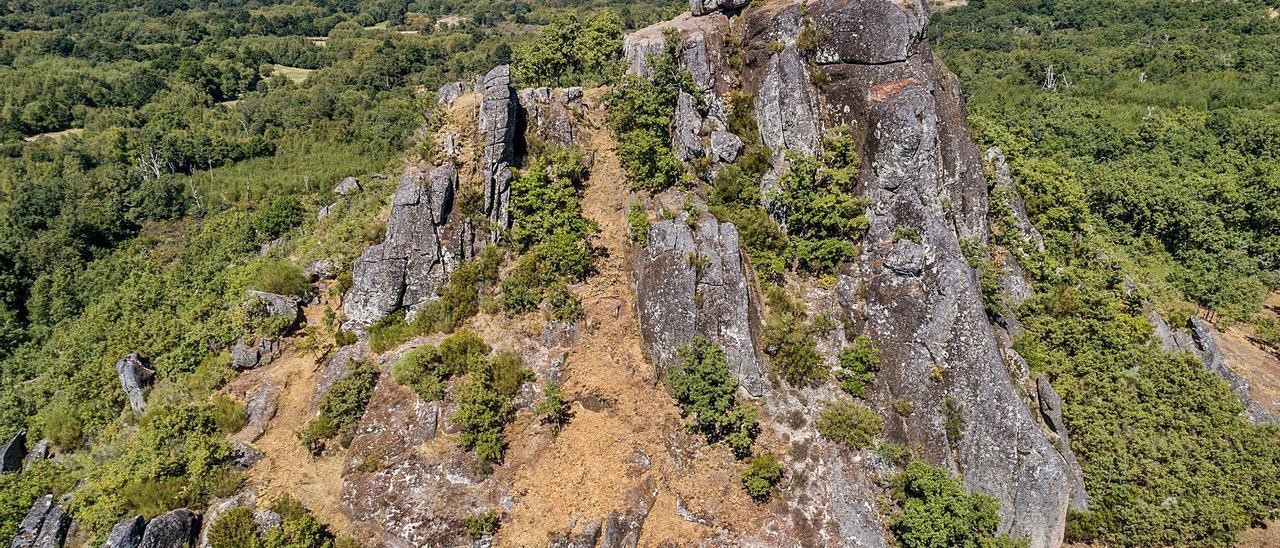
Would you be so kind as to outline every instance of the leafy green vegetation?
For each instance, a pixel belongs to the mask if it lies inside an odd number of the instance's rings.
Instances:
[[[757,501],[764,501],[768,499],[783,476],[783,467],[780,461],[772,454],[762,454],[750,459],[741,474],[741,478],[745,489],[750,496]]]
[[[828,370],[817,347],[815,326],[808,320],[803,303],[792,300],[782,287],[775,286],[768,289],[768,316],[763,335],[765,351],[770,355],[772,371],[794,387],[820,383],[826,379]]]
[[[662,190],[685,180],[687,176],[685,168],[672,149],[670,128],[680,92],[699,94],[688,73],[679,69],[676,59],[677,41],[673,33],[668,33],[666,51],[648,58],[651,75],[648,79],[629,74],[611,92],[607,100],[609,106],[608,123],[615,136],[618,154],[630,186],[635,189]]]
[[[300,442],[310,450],[313,455],[319,455],[326,449],[328,440],[337,436],[342,447],[346,447],[349,443],[356,424],[362,416],[379,378],[380,372],[375,365],[363,360],[350,362],[348,373],[336,381],[323,395],[319,404],[319,416],[296,434]]]
[[[935,16],[932,33],[940,38],[940,52],[964,83],[971,120],[983,145],[1001,145],[1034,224],[1045,237],[1045,254],[1028,254],[1022,266],[1033,276],[1038,293],[1016,312],[1026,331],[1015,344],[1034,372],[1046,372],[1064,399],[1063,413],[1084,472],[1093,512],[1071,514],[1068,525],[1070,540],[1117,545],[1229,545],[1240,531],[1272,517],[1280,504],[1276,479],[1280,434],[1272,427],[1251,426],[1240,416],[1241,406],[1223,382],[1190,357],[1160,353],[1145,317],[1148,305],[1172,312],[1189,309],[1188,300],[1209,309],[1209,315],[1228,322],[1250,319],[1266,291],[1275,288],[1277,226],[1272,218],[1276,159],[1266,128],[1276,126],[1274,71],[1280,61],[1268,43],[1279,25],[1262,2],[1206,3],[1171,1],[1040,3],[1002,0],[976,3]],[[980,273],[989,311],[1003,304],[988,297],[996,285],[987,249],[966,249]],[[1007,224],[1007,197],[993,195],[990,214],[994,224]],[[995,245],[1026,249],[1004,229],[992,231]],[[960,433],[958,413],[949,413],[948,432]],[[1250,485],[1250,489],[1222,489],[1227,485]]]
[[[842,350],[838,357],[839,367],[835,373],[835,378],[839,381],[841,389],[851,396],[858,398],[864,397],[866,389],[871,385],[880,367],[879,350],[875,348],[868,337],[859,335],[851,345]]]
[[[496,510],[490,509],[483,514],[469,517],[464,520],[464,526],[466,530],[467,537],[473,540],[477,540],[486,536],[491,536],[495,534],[500,526],[500,517]]]
[[[787,257],[795,267],[809,272],[824,273],[832,271],[836,264],[855,255],[856,249],[854,242],[860,240],[868,225],[864,212],[870,203],[858,194],[855,187],[861,162],[849,126],[839,126],[824,137],[824,151],[819,159],[796,154],[788,155],[789,168],[779,182],[782,188],[776,195],[765,197],[785,213],[784,222],[788,236]]]
[[[516,79],[523,87],[579,85],[593,87],[613,82],[621,72],[618,60],[621,52],[623,25],[617,13],[611,10],[597,10],[587,14],[568,12],[557,14],[535,39],[516,49],[513,64]]]
[[[671,370],[669,379],[672,392],[685,417],[690,420],[689,428],[704,435],[709,443],[724,441],[740,459],[749,455],[755,438],[759,431],[755,410],[742,404],[736,400],[737,381],[729,370],[728,363],[722,348],[705,337],[698,334],[689,345],[683,346],[678,350],[683,366]]]
[[[883,420],[864,404],[843,400],[837,400],[828,404],[820,413],[816,423],[817,429],[824,437],[853,449],[871,448],[875,438],[883,430]]]
[[[988,495],[966,492],[958,480],[943,469],[930,466],[920,461],[910,461],[903,472],[894,479],[892,491],[893,499],[900,511],[890,519],[889,527],[899,545],[910,548],[987,547],[1009,547],[1026,546],[1026,541],[1016,541],[1005,535],[997,535],[996,530],[1000,522],[996,500]]]

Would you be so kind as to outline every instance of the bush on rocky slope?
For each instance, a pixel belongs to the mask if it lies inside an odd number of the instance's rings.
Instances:
[[[905,470],[894,479],[892,496],[900,511],[890,521],[889,526],[899,544],[905,548],[947,548],[956,547],[979,548],[1005,548],[1026,547],[1026,540],[1018,541],[995,533],[1000,522],[995,499],[983,494],[966,492],[958,480],[943,469],[930,466],[918,460],[909,463]]]
[[[737,382],[731,373],[723,350],[704,336],[698,334],[691,343],[678,349],[683,364],[670,372],[670,384],[673,395],[681,407],[684,416],[690,420],[689,428],[704,435],[709,443],[723,441],[730,446],[739,458],[749,455],[759,428],[754,410],[738,402],[736,398]]]

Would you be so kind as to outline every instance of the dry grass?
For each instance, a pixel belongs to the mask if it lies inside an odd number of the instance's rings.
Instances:
[[[300,83],[304,82],[313,70],[276,64],[271,65],[273,74],[279,74],[284,76],[294,83]]]
[[[84,128],[72,128],[64,130],[44,133],[23,137],[23,141],[28,142],[32,142],[43,139],[59,140],[67,137],[78,136],[84,133]]]

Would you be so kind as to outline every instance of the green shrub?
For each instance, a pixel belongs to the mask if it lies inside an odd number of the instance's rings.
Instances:
[[[650,226],[650,222],[647,210],[642,202],[638,200],[633,200],[630,204],[628,211],[627,220],[632,241],[643,247],[648,245]]]
[[[607,99],[609,110],[607,122],[614,134],[619,158],[632,189],[661,190],[683,181],[687,175],[684,166],[675,155],[671,144],[670,125],[675,113],[678,96],[681,91],[700,96],[688,73],[679,69],[676,59],[677,40],[673,33],[668,33],[666,50],[649,58],[650,77],[646,78],[630,75],[612,89]]]
[[[908,398],[905,397],[896,399],[892,403],[892,407],[897,414],[902,417],[908,417],[914,412],[915,408],[913,402]]]
[[[816,424],[818,430],[824,437],[853,449],[861,449],[871,447],[874,439],[883,429],[883,420],[866,405],[843,400],[838,400],[829,404],[821,411]]]
[[[302,268],[291,262],[283,260],[272,260],[261,263],[250,285],[255,290],[284,295],[303,296],[310,288],[309,282]]]
[[[340,330],[335,331],[334,338],[335,346],[340,348],[354,344],[357,342],[358,338],[356,333],[339,329]]]
[[[807,317],[803,305],[790,299],[782,287],[771,287],[768,292],[769,315],[764,328],[764,341],[766,353],[770,354],[772,370],[792,386],[803,386],[816,384],[825,380],[828,371],[818,350],[814,330],[806,321]]]
[[[771,454],[757,455],[749,460],[741,475],[742,482],[748,494],[756,501],[764,501],[768,499],[783,476],[783,467],[776,457]]]
[[[253,227],[260,241],[270,240],[278,237],[289,230],[302,224],[304,217],[304,210],[297,198],[293,196],[283,196],[275,199],[267,206],[256,212],[253,219]]]
[[[532,379],[534,375],[531,370],[524,368],[521,356],[516,352],[509,350],[500,350],[490,359],[477,362],[480,367],[472,372],[479,374],[485,378],[487,384],[500,395],[510,398],[516,394],[522,384]]]
[[[321,398],[319,406],[319,416],[296,434],[300,442],[315,455],[322,453],[326,447],[328,440],[336,436],[344,447],[353,434],[356,424],[363,415],[369,400],[377,383],[380,372],[376,366],[368,362],[361,360],[350,362],[350,372],[335,382]]]
[[[864,213],[870,202],[854,193],[860,162],[849,126],[839,126],[824,138],[824,154],[820,159],[794,154],[788,155],[789,169],[780,179],[781,191],[769,198],[786,213],[786,223],[789,240],[787,255],[795,267],[814,273],[830,273],[840,261],[853,257],[856,251],[855,241],[859,240],[869,225]]]
[[[864,397],[866,389],[874,382],[875,376],[880,368],[879,350],[874,347],[870,339],[865,336],[857,336],[852,345],[842,350],[838,357],[839,368],[834,375],[840,383],[841,389],[851,396],[859,398]]]
[[[621,52],[623,23],[612,9],[598,9],[585,13],[564,11],[555,16],[543,26],[535,39],[515,48],[512,69],[517,80],[524,86],[565,87],[571,85],[594,87],[612,82],[620,72],[616,60]]]
[[[474,450],[477,461],[481,466],[501,462],[507,446],[504,436],[504,427],[515,416],[507,398],[497,392],[484,374],[470,374],[461,384],[457,398],[458,409],[451,421],[459,427],[458,441],[461,447],[468,450]]]
[[[877,451],[883,458],[891,463],[899,465],[904,465],[911,456],[911,451],[909,447],[903,444],[885,440],[880,442]]]
[[[500,518],[496,510],[491,509],[482,514],[468,517],[464,521],[467,537],[473,540],[478,540],[484,537],[495,535],[500,526]]]
[[[941,548],[961,546],[970,547],[1006,547],[1025,546],[1026,541],[1017,541],[995,533],[1000,521],[996,500],[988,495],[966,492],[958,480],[950,476],[946,470],[929,466],[920,461],[912,461],[895,479],[892,493],[900,511],[890,519],[889,527],[898,543],[905,548]]]
[[[752,444],[759,430],[755,411],[737,402],[735,394],[738,384],[729,369],[723,349],[703,336],[697,335],[689,345],[681,346],[678,352],[682,360],[682,367],[670,371],[670,383],[673,395],[681,407],[683,415],[690,420],[689,428],[704,435],[709,443],[725,441],[740,459],[750,454]]]
[[[211,397],[213,417],[218,431],[226,436],[239,431],[246,425],[247,421],[242,404],[221,394],[216,394]]]
[[[445,395],[445,382],[449,376],[443,365],[439,352],[435,346],[429,345],[423,345],[407,352],[393,365],[392,370],[393,379],[399,384],[412,388],[425,401],[437,401],[443,399]]]
[[[543,400],[534,408],[534,413],[542,418],[543,423],[551,425],[558,431],[569,423],[572,417],[572,411],[569,404],[565,399],[560,384],[548,381],[544,386],[543,393]]]
[[[547,290],[546,295],[547,306],[549,307],[551,319],[557,322],[572,322],[584,318],[584,312],[580,297],[569,289],[565,283],[561,281],[554,284]]]
[[[215,520],[209,524],[206,534],[208,543],[211,548],[256,548],[262,545],[257,532],[257,525],[249,508],[236,506],[219,514]]]
[[[474,371],[483,366],[487,356],[492,352],[492,347],[473,331],[467,330],[461,330],[442,340],[439,349],[439,353],[443,371],[450,375],[458,374],[469,371]]]

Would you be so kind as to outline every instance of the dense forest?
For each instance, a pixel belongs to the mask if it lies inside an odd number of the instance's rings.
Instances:
[[[21,474],[0,474],[0,539],[7,542],[34,501],[47,493],[76,493],[68,508],[89,539],[102,537],[121,517],[200,505],[235,492],[242,480],[226,437],[244,426],[243,406],[218,391],[237,375],[226,350],[244,333],[273,334],[281,329],[243,299],[247,290],[300,295],[309,288],[304,266],[322,258],[348,265],[384,236],[380,223],[394,184],[385,177],[363,180],[369,191],[330,205],[334,183],[349,175],[398,174],[408,158],[428,158],[439,115],[435,89],[510,62],[518,86],[610,86],[607,125],[632,190],[680,189],[704,199],[711,215],[736,225],[771,312],[761,325],[775,375],[798,388],[828,380],[814,335],[831,330],[786,294],[787,278],[824,282],[859,253],[869,204],[852,192],[861,165],[849,126],[830,129],[817,156],[792,155],[774,200],[791,215],[785,231],[761,202],[760,180],[770,168],[746,95],[734,94],[727,128],[747,139],[741,156],[708,180],[675,157],[671,124],[679,95],[695,88],[672,48],[651,58],[651,78],[622,77],[622,34],[674,16],[687,6],[666,1],[580,0],[203,2],[180,0],[60,2],[25,0],[0,12],[0,442],[24,430],[29,440],[46,439],[59,459],[36,462]],[[1045,246],[1034,250],[996,230],[994,245],[1024,248],[1036,294],[1013,312],[1024,328],[1014,345],[1033,371],[1053,379],[1087,484],[1091,510],[1069,513],[1066,540],[1119,546],[1226,545],[1275,517],[1280,504],[1280,427],[1249,424],[1229,387],[1188,355],[1160,353],[1146,316],[1151,306],[1178,325],[1196,314],[1226,325],[1253,324],[1260,337],[1280,346],[1280,330],[1261,310],[1266,295],[1280,288],[1280,23],[1267,3],[1172,0],[976,0],[932,15],[928,33],[935,51],[959,77],[979,147],[1001,146]],[[582,319],[582,303],[566,286],[588,279],[599,256],[588,243],[601,230],[580,205],[589,161],[578,149],[549,147],[514,178],[512,207],[521,218],[501,252],[483,253],[457,269],[440,305],[410,322],[394,314],[369,330],[377,352],[426,333],[449,332],[484,305],[513,316],[547,308],[556,322]],[[510,400],[530,375],[519,359],[460,329],[436,346],[419,346],[396,362],[391,374],[425,401],[443,401],[449,379],[461,375],[461,441],[485,463],[502,462]],[[700,337],[678,352],[686,366],[665,380],[694,432],[743,459],[742,483],[753,499],[766,502],[784,475],[773,454],[752,451],[760,430],[755,409],[741,402],[721,348]],[[889,525],[902,546],[1018,544],[994,533],[999,520],[991,499],[965,492],[945,471],[912,460],[889,488],[900,511]],[[845,396],[814,418],[823,435],[853,449],[877,447],[891,462],[908,458],[911,449],[881,440],[882,419],[859,401],[880,364],[862,336],[841,352],[833,376]],[[299,440],[315,453],[349,433],[379,374],[362,365],[333,389]],[[286,496],[272,507],[289,525],[246,546],[352,546]],[[129,412],[115,363],[131,351],[147,356],[158,377],[146,412]],[[537,413],[558,429],[571,419],[558,385],[548,385]],[[628,219],[635,242],[644,246],[651,221],[637,201]],[[354,337],[328,318],[305,328],[310,339]],[[999,257],[980,248],[967,255],[982,276]],[[490,535],[498,518],[487,515],[466,527]],[[998,226],[1008,204],[993,198],[989,217]],[[234,514],[223,526],[249,528],[250,515]],[[912,402],[900,400],[897,414],[911,416]]]
[[[1070,516],[1068,537],[1126,545],[1229,544],[1239,531],[1273,517],[1277,505],[1280,432],[1272,426],[1247,426],[1225,387],[1195,361],[1157,351],[1144,315],[1147,302],[1172,319],[1202,314],[1225,322],[1265,322],[1260,303],[1280,282],[1280,201],[1280,150],[1274,147],[1280,126],[1275,97],[1280,88],[1280,52],[1274,40],[1280,24],[1264,2],[979,1],[933,16],[931,32],[940,54],[961,79],[970,118],[980,144],[1002,146],[1033,220],[1045,237],[1045,251],[1031,262],[1039,294],[1017,311],[1027,330],[1016,344],[1035,372],[1048,372],[1064,395],[1064,412],[1084,468],[1093,512]]]

